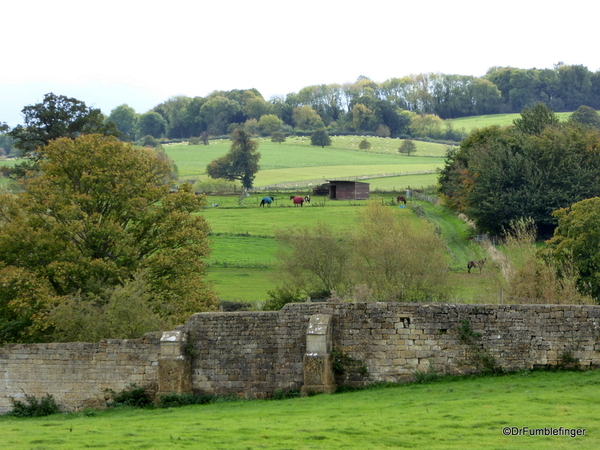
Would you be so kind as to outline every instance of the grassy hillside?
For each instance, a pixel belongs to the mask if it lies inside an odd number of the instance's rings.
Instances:
[[[502,126],[507,126],[512,125],[515,119],[520,118],[520,114],[516,113],[512,114],[503,114],[487,115],[450,119],[455,129],[459,130],[463,128],[468,132],[470,132],[476,128],[484,128],[495,125]],[[561,121],[566,121],[572,113],[570,112],[565,112],[556,114]]]
[[[357,145],[363,137],[341,136],[332,138],[332,146],[323,148],[310,145],[310,139],[305,137],[292,137],[282,144],[276,144],[267,139],[259,139],[260,164],[261,170],[256,174],[255,186],[259,187],[279,183],[353,176],[368,177],[374,175],[399,173],[432,172],[441,167],[447,150],[446,145],[416,141],[417,151],[411,156],[400,155],[397,151],[401,144],[401,140],[369,137],[372,147],[368,152],[359,150]],[[166,146],[166,151],[178,166],[180,178],[190,180],[198,180],[205,177],[205,170],[208,163],[229,151],[231,143],[228,139],[213,140],[208,146],[199,145],[175,144]]]
[[[394,449],[405,448],[434,450],[441,449],[591,449],[600,448],[600,425],[597,419],[600,412],[600,381],[598,371],[583,372],[522,372],[507,376],[448,379],[428,384],[412,384],[341,394],[296,398],[285,400],[237,401],[169,409],[140,410],[122,409],[57,415],[33,419],[0,418],[0,447],[13,450],[38,449],[57,449],[64,450],[88,448],[125,449],[295,449]],[[565,436],[505,435],[505,427],[554,428],[585,429],[585,434],[573,437]]]

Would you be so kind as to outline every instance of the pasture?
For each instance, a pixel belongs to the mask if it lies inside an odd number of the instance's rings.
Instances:
[[[594,449],[600,447],[600,375],[597,370],[584,372],[522,372],[501,376],[458,378],[446,377],[430,383],[375,387],[361,391],[282,400],[231,401],[177,408],[141,410],[119,408],[108,410],[54,415],[42,418],[22,419],[0,416],[0,447],[13,450],[38,449],[58,449],[63,450],[89,448],[124,449],[302,449],[471,449]],[[586,429],[580,436],[506,435],[505,427],[537,429]]]
[[[484,128],[496,125],[502,127],[512,125],[514,120],[522,116],[518,113],[511,114],[499,114],[475,116],[452,119],[449,120],[452,124],[454,128],[458,130],[463,129],[470,134],[471,130]],[[570,112],[555,113],[561,121],[566,121],[572,113]]]
[[[416,141],[417,151],[411,156],[402,155],[396,151],[401,145],[401,139],[370,137],[366,138],[373,144],[369,151],[358,150],[358,145],[362,137],[352,136],[333,136],[332,141],[333,145],[325,148],[311,146],[309,137],[290,137],[286,142],[279,144],[273,143],[267,138],[258,138],[261,156],[260,169],[256,176],[254,187],[267,186],[282,183],[291,183],[312,180],[322,180],[343,177],[359,177],[367,179],[371,176],[423,172],[433,173],[442,166],[448,148],[446,145]],[[228,152],[232,142],[227,139],[211,140],[209,146],[202,145],[172,144],[165,146],[165,150],[178,167],[181,180],[195,181],[205,178],[206,164]],[[428,185],[413,178],[411,186],[420,187]],[[426,183],[430,182],[431,177],[427,177]]]

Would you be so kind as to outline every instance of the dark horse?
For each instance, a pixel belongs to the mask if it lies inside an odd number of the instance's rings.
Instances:
[[[293,201],[294,206],[298,206],[299,204],[302,208],[304,202],[304,198],[300,196],[290,196],[290,200],[294,200]]]
[[[478,268],[481,274],[483,266],[487,260],[487,258],[485,258],[480,260],[474,261],[469,261],[467,265],[468,273],[472,273],[470,272],[472,268]]]
[[[263,197],[261,201],[260,206],[263,207],[266,203],[267,207],[270,207],[272,202],[274,201],[274,197],[270,196],[271,197]]]
[[[308,195],[304,197],[304,201],[307,203],[310,203],[310,199],[311,201],[310,195]]]
[[[402,202],[406,205],[407,201],[406,202],[406,197],[402,195],[398,195],[400,196],[397,196],[397,202],[399,205],[401,201]]]

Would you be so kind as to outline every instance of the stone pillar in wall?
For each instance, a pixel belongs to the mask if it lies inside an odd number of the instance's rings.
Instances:
[[[307,395],[312,392],[319,393],[331,393],[335,391],[336,387],[333,369],[333,360],[331,355],[332,347],[332,316],[325,314],[316,314],[311,317],[309,323],[306,336],[306,352],[303,359],[304,384],[301,389],[301,395]]]
[[[187,333],[184,331],[177,330],[175,331],[163,332],[160,343],[161,345],[161,352],[158,363],[158,391],[155,398],[158,400],[160,396],[172,393],[192,393],[191,368],[191,357],[186,353],[187,339]]]

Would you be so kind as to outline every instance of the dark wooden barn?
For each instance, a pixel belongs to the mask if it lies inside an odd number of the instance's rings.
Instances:
[[[369,199],[369,183],[350,181],[341,181],[331,180],[329,183],[329,199],[350,200],[364,200]]]

